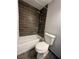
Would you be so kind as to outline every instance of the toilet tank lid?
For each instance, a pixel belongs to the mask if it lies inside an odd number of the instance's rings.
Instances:
[[[56,36],[48,33],[46,32],[45,31],[45,35],[49,36],[53,38],[56,38]]]

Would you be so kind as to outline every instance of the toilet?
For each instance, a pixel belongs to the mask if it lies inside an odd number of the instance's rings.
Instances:
[[[37,55],[37,59],[44,59],[45,57],[48,53],[49,52],[48,49],[50,45],[53,45],[53,43],[56,37],[55,36],[55,35],[50,34],[46,32],[44,35],[45,38],[44,41],[40,42],[37,43],[35,47],[36,51],[38,54]]]

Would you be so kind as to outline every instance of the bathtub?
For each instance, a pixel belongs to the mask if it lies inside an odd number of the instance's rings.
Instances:
[[[18,42],[17,45],[17,55],[19,55],[30,50],[31,49],[35,47],[35,46],[39,41],[41,37],[40,36],[36,34],[36,35],[23,36],[19,37],[19,38],[17,42]]]

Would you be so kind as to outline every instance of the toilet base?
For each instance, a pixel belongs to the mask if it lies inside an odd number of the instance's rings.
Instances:
[[[47,55],[49,51],[48,51],[44,53],[38,53],[37,55],[37,59],[44,59],[46,55]]]

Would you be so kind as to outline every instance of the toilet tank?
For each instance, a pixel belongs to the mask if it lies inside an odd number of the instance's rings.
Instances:
[[[46,32],[44,35],[45,37],[45,42],[50,45],[52,45],[56,37],[55,35],[50,34]]]

